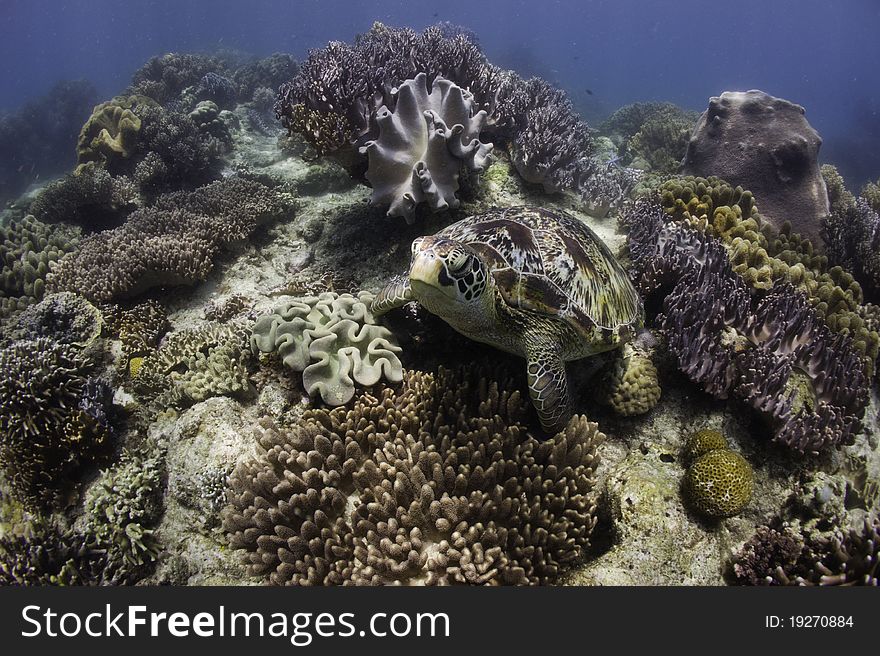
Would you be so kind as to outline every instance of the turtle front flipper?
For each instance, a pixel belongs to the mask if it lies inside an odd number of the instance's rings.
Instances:
[[[568,393],[567,376],[564,363],[557,344],[539,342],[529,344],[527,351],[527,373],[530,396],[538,414],[542,428],[551,435],[563,429],[571,417],[571,409]]]
[[[393,309],[400,307],[413,300],[409,280],[407,276],[400,276],[391,280],[379,293],[374,299],[370,306],[370,310],[374,317],[378,317]]]

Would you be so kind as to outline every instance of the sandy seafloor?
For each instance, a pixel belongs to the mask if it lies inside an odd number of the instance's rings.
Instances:
[[[584,559],[560,579],[565,584],[722,585],[731,556],[780,508],[807,508],[825,518],[843,517],[855,526],[866,512],[860,497],[875,489],[880,476],[877,388],[864,420],[867,427],[854,444],[807,461],[786,448],[753,436],[756,419],[738,405],[711,398],[685,379],[672,362],[658,362],[663,393],[659,405],[644,416],[623,419],[595,401],[581,362],[568,365],[575,380],[576,411],[585,412],[608,437],[600,449],[602,464],[598,471],[600,518]],[[282,135],[263,135],[238,129],[229,166],[239,164],[283,178],[298,192],[298,210],[283,220],[260,230],[239,253],[218,261],[207,282],[163,296],[173,331],[204,324],[206,308],[241,308],[252,316],[262,314],[286,297],[329,290],[343,292],[361,289],[378,291],[386,279],[406,270],[411,239],[491,206],[537,205],[566,210],[587,223],[616,252],[625,241],[613,218],[594,218],[583,212],[576,201],[524,187],[502,154],[484,176],[479,191],[464,191],[462,206],[455,213],[421,217],[413,226],[368,205],[370,189],[350,179],[342,168],[330,162],[310,162],[281,149]],[[214,397],[185,409],[163,413],[149,426],[148,435],[167,452],[167,484],[164,513],[155,534],[164,547],[155,570],[142,584],[260,584],[263,580],[248,575],[239,555],[227,547],[218,512],[223,504],[223,478],[240,462],[251,457],[255,450],[252,428],[262,416],[295,418],[309,403],[296,374],[260,371],[260,393],[244,399]],[[755,468],[755,488],[751,503],[738,516],[718,522],[703,520],[684,506],[679,489],[684,471],[678,452],[688,435],[701,428],[719,429]],[[462,340],[440,321],[435,324],[439,363],[452,367],[483,355],[498,359],[498,351]]]

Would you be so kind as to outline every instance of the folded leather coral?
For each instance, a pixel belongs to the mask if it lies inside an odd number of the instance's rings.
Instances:
[[[327,292],[318,296],[295,299],[277,306],[272,313],[260,317],[254,326],[250,342],[254,354],[277,352],[283,364],[303,374],[303,386],[310,396],[320,395],[325,404],[335,406],[347,404],[355,395],[355,384],[370,388],[382,379],[395,384],[403,379],[402,365],[397,354],[402,351],[391,332],[376,322],[369,310],[373,295],[362,290],[357,296]]]
[[[487,115],[483,109],[475,113],[472,107],[473,96],[453,83],[438,75],[428,89],[427,75],[419,73],[414,80],[407,80],[394,93],[393,111],[387,106],[380,107],[376,116],[379,129],[379,138],[367,142],[363,148],[368,157],[369,167],[365,176],[373,188],[370,203],[389,205],[388,216],[403,216],[408,223],[413,223],[416,205],[426,201],[433,211],[459,207],[459,201],[455,194],[459,186],[459,172],[464,167],[472,176],[482,173],[489,163],[493,145],[479,142],[480,132],[485,127]]]
[[[583,416],[574,416],[563,431],[543,442],[531,437],[527,428],[528,403],[508,378],[499,382],[473,367],[471,372],[407,373],[402,391],[386,389],[379,396],[361,395],[351,409],[309,410],[294,428],[285,429],[264,418],[255,432],[258,443],[257,456],[241,464],[230,477],[230,504],[221,514],[232,548],[242,550],[251,574],[276,584],[540,584],[552,581],[588,548],[590,534],[595,524],[597,448],[605,436]]]

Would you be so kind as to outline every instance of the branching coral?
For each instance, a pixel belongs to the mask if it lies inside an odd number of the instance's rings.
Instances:
[[[63,222],[77,224],[92,232],[120,224],[128,213],[137,207],[139,202],[138,191],[130,179],[125,176],[112,176],[106,171],[91,164],[78,167],[76,171],[47,186],[31,205],[30,212],[39,220],[45,223]]]
[[[231,248],[249,236],[258,225],[278,218],[292,208],[292,199],[286,194],[254,181],[234,176],[190,192],[179,192],[161,196],[152,207],[135,211],[123,226],[85,238],[76,254],[63,260],[53,273],[51,287],[56,290],[74,290],[93,301],[107,301],[133,297],[152,287],[193,283],[203,280],[212,269],[214,258],[224,249]]]
[[[230,505],[222,514],[232,547],[244,550],[251,573],[277,584],[538,584],[553,581],[564,566],[577,560],[587,548],[595,519],[594,471],[599,463],[596,447],[605,438],[596,425],[577,415],[564,430],[543,443],[532,438],[523,423],[529,406],[507,381],[499,384],[480,377],[480,372],[454,374],[441,370],[436,379],[431,374],[409,373],[401,393],[386,389],[379,398],[362,395],[351,409],[308,411],[300,424],[286,432],[265,419],[257,430],[259,456],[239,466],[230,477]]]
[[[368,33],[358,36],[353,45],[333,41],[324,48],[312,51],[295,78],[281,87],[275,107],[276,115],[289,130],[302,133],[320,154],[346,151],[376,138],[379,131],[377,119],[383,105],[394,111],[393,89],[423,73],[429,86],[439,76],[470,92],[475,112],[486,111],[485,131],[510,144],[514,163],[523,177],[552,191],[566,190],[578,194],[600,209],[624,196],[632,182],[629,173],[594,160],[592,132],[573,108],[565,93],[538,79],[525,81],[511,71],[505,71],[489,63],[478,46],[461,33],[448,37],[436,25],[420,34],[408,29],[395,29],[376,23]]]
[[[75,479],[74,475],[80,467],[93,461],[107,446],[114,432],[108,416],[112,392],[106,383],[89,377],[94,366],[75,347],[45,338],[16,341],[0,351],[0,430],[0,461],[6,480],[16,497],[32,506],[49,505],[55,501],[57,494]]]
[[[42,298],[45,292],[47,278],[50,271],[65,254],[75,251],[79,243],[79,231],[63,226],[46,225],[29,215],[20,220],[13,220],[4,226],[0,226],[0,262],[3,268],[0,277],[0,315],[7,315],[16,310],[23,309]]]
[[[225,73],[222,62],[217,58],[201,55],[168,53],[152,58],[134,74],[129,92],[146,96],[161,104],[175,100],[186,87],[194,86],[208,73]]]
[[[233,75],[233,79],[238,86],[238,94],[241,99],[251,99],[257,90],[263,88],[268,88],[274,91],[297,74],[298,70],[298,65],[293,57],[286,53],[275,53],[267,57],[250,62],[238,68]]]
[[[433,211],[457,207],[460,203],[456,196],[460,169],[465,168],[473,177],[484,171],[490,160],[492,145],[480,143],[479,136],[486,123],[486,111],[473,112],[471,94],[440,76],[436,76],[429,92],[426,74],[421,73],[413,80],[407,80],[394,93],[394,111],[383,105],[375,116],[379,127],[378,139],[366,143],[364,149],[370,159],[366,177],[373,187],[371,203],[389,205],[389,216],[401,216],[412,224],[416,205],[425,201]]]
[[[619,154],[627,161],[633,157],[640,158],[642,167],[648,165],[653,171],[670,173],[677,170],[686,151],[691,130],[699,117],[699,113],[686,111],[671,103],[659,102],[628,104],[613,113],[600,127],[600,131],[604,134],[610,135],[618,147]]]
[[[391,332],[376,322],[369,310],[372,295],[368,292],[360,292],[357,297],[326,292],[317,297],[305,297],[280,305],[271,313],[259,318],[254,326],[251,338],[251,348],[256,354],[277,352],[283,364],[303,374],[303,385],[309,395],[320,395],[325,403],[336,406],[348,403],[355,395],[355,383],[368,388],[383,379],[396,384],[402,380],[402,365],[397,355],[401,350]]]
[[[834,537],[811,538],[783,524],[759,527],[755,534],[735,557],[733,563],[734,576],[738,583],[754,585],[873,585],[880,583],[880,519],[875,515],[866,518],[861,526],[840,533]]]

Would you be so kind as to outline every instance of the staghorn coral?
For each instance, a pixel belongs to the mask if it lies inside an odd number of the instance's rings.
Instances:
[[[544,443],[534,439],[523,424],[529,406],[508,382],[492,383],[476,373],[439,371],[438,375],[410,372],[400,393],[387,389],[377,398],[364,394],[351,409],[311,410],[289,433],[263,419],[256,433],[259,444],[257,458],[241,464],[230,477],[230,505],[221,514],[232,547],[243,550],[251,573],[277,584],[537,584],[549,582],[586,551],[595,521],[594,473],[599,461],[596,449],[605,436],[582,416],[573,417],[565,429]]]
[[[43,223],[56,223],[60,222],[77,224],[90,231],[100,230],[120,224],[128,213],[137,207],[139,203],[138,191],[130,179],[125,176],[114,177],[91,162],[78,168],[60,180],[49,184],[30,206],[30,213]]]
[[[213,396],[246,394],[251,390],[246,364],[248,356],[247,346],[250,325],[243,322],[224,324],[214,322],[171,333],[164,338],[158,350],[136,365],[138,370],[131,377],[148,379],[148,384],[162,383],[160,388],[154,391],[165,393],[163,397],[168,403],[179,404],[199,402]]]
[[[114,432],[108,416],[112,392],[106,383],[89,377],[94,365],[73,346],[42,337],[32,340],[19,340],[0,350],[0,462],[7,482],[15,497],[33,507],[53,504],[75,478],[78,468],[95,460],[108,445]]]
[[[26,534],[5,534],[0,537],[0,584],[12,586],[77,585],[97,585],[101,583],[106,565],[106,553],[97,545],[92,537],[61,526],[51,520],[36,518],[29,523]]]
[[[303,386],[310,396],[320,395],[325,403],[336,406],[348,403],[355,394],[355,384],[370,387],[383,379],[393,383],[401,382],[403,375],[402,365],[397,355],[401,350],[391,332],[376,322],[369,310],[372,294],[362,291],[356,296],[326,292],[316,297],[305,297],[281,304],[270,313],[257,319],[250,339],[251,349],[256,354],[277,352],[283,364],[303,374]]]
[[[290,54],[284,53],[275,53],[267,57],[250,62],[236,69],[232,78],[237,85],[239,98],[245,99],[254,97],[257,90],[268,88],[273,91],[272,100],[269,104],[269,109],[274,101],[275,90],[296,75],[298,71],[298,64]]]
[[[852,586],[861,585],[877,586],[880,582],[880,518],[876,515],[869,515],[855,527],[845,531],[835,530],[830,535],[812,535],[809,531],[799,530],[776,519],[768,525],[759,527],[754,535],[735,556],[732,562],[735,583],[752,585]]]
[[[458,207],[459,170],[465,168],[472,177],[482,173],[488,165],[493,146],[481,143],[478,137],[486,122],[486,111],[473,112],[471,94],[439,75],[428,90],[426,74],[420,72],[415,79],[404,82],[393,94],[393,111],[387,106],[380,107],[376,115],[379,132],[378,138],[363,145],[369,161],[366,177],[374,189],[369,202],[389,205],[388,216],[401,216],[412,224],[416,206],[425,201],[433,212]]]
[[[751,499],[753,487],[753,471],[747,461],[740,454],[724,449],[715,449],[704,454],[693,461],[686,471],[683,483],[683,492],[686,502],[695,510],[701,514],[714,519],[731,517],[741,512]]]
[[[43,224],[30,215],[18,220],[12,220],[7,224],[0,227],[0,261],[3,267],[0,277],[0,316],[22,309],[41,299],[45,293],[47,276],[54,266],[65,254],[76,251],[79,244],[79,231],[68,227]]]
[[[292,200],[289,195],[255,181],[235,176],[209,184],[192,192],[177,192],[162,196],[150,207],[135,211],[123,226],[84,238],[77,254],[65,259],[52,274],[52,290],[75,290],[91,300],[102,302],[134,297],[152,287],[194,283],[205,279],[213,267],[213,260],[225,249],[230,249],[243,241],[262,223],[277,219],[292,208]]]

